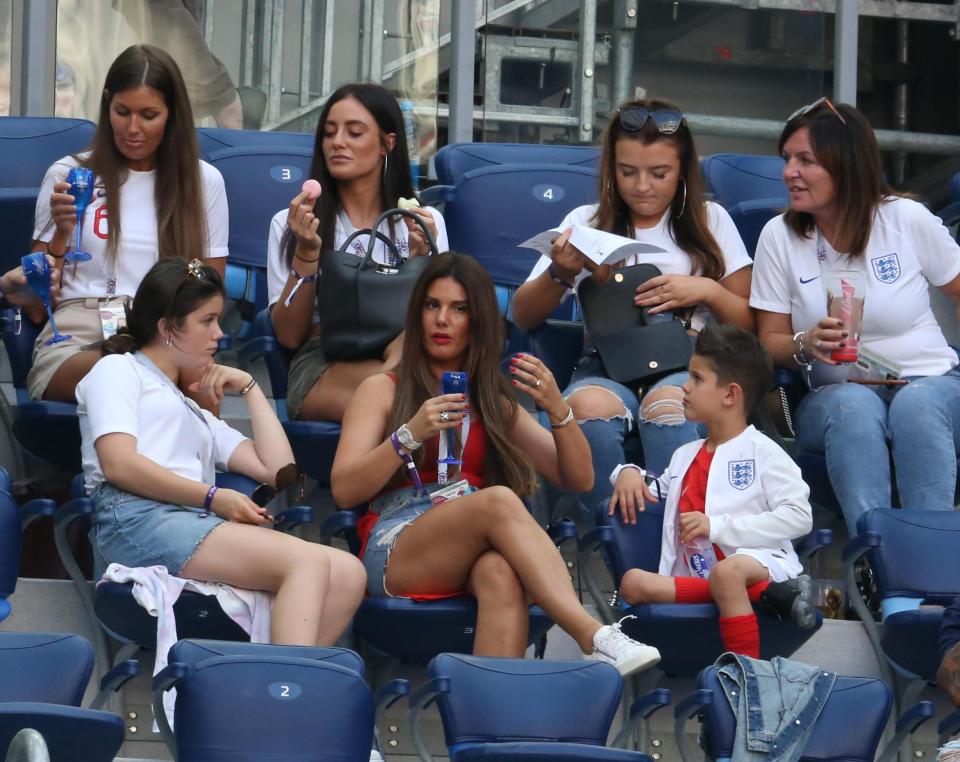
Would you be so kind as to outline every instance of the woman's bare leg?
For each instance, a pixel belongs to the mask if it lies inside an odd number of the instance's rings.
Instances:
[[[391,554],[386,572],[386,587],[394,594],[412,594],[428,592],[452,592],[465,589],[478,559],[489,550],[496,550],[514,571],[533,602],[542,607],[550,618],[575,639],[585,654],[593,651],[593,636],[601,625],[588,614],[580,603],[561,555],[549,537],[533,519],[517,496],[506,487],[489,488],[435,507],[417,519],[401,533]]]
[[[496,551],[491,550],[482,554],[475,562],[467,588],[478,600],[478,611],[474,649],[474,655],[516,658],[523,658],[526,649],[529,625],[529,613],[527,597],[521,582],[505,558]]]
[[[392,369],[399,361],[402,348],[403,334],[401,333],[385,349],[383,358],[379,360],[349,361],[332,363],[323,373],[304,398],[299,417],[304,420],[318,420],[341,421],[347,406],[357,386],[368,377],[383,371]]]
[[[99,350],[83,350],[64,361],[54,373],[43,394],[43,400],[76,403],[75,391],[77,384],[92,369],[94,365],[102,356]]]
[[[342,632],[361,599],[365,577],[361,563],[346,562],[338,557],[344,553],[268,529],[242,524],[224,523],[207,535],[193,556],[181,571],[181,577],[228,584],[244,589],[269,591],[276,594],[272,610],[271,643],[291,645],[331,645]]]

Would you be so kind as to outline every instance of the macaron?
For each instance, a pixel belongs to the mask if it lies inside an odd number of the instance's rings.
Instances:
[[[420,205],[419,201],[415,198],[408,198],[402,197],[398,199],[397,205],[398,209],[407,210],[414,208],[418,208]]]
[[[302,186],[301,191],[307,193],[308,199],[313,200],[318,199],[322,192],[322,188],[320,184],[317,180],[311,178],[305,181]]]

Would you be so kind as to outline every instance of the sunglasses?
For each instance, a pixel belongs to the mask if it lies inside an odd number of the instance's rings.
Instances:
[[[619,122],[624,131],[635,132],[642,130],[651,118],[654,122],[659,133],[667,135],[676,133],[684,119],[683,113],[677,110],[665,109],[649,110],[643,107],[631,106],[618,109]]]
[[[305,475],[293,462],[279,469],[275,478],[275,486],[267,483],[263,483],[256,487],[251,495],[251,500],[260,507],[264,507],[272,501],[276,495],[287,490],[297,483],[298,491],[294,501],[301,501],[304,496]]]
[[[801,107],[794,112],[788,117],[787,122],[788,123],[799,117],[805,116],[823,107],[828,108],[841,122],[845,127],[847,124],[846,120],[828,97],[822,97],[817,100],[807,105]]]

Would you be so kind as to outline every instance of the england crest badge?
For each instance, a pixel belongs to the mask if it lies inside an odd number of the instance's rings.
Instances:
[[[755,461],[751,458],[750,460],[730,461],[728,464],[728,476],[731,486],[739,490],[744,490],[748,488],[753,484],[755,477]]]
[[[876,278],[883,283],[891,284],[898,280],[901,273],[901,269],[897,253],[893,253],[887,255],[871,259],[871,264]]]

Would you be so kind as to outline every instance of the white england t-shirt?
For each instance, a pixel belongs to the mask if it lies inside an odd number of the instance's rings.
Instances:
[[[930,307],[928,285],[943,286],[960,275],[960,249],[941,220],[916,201],[903,198],[893,198],[879,205],[864,256],[850,260],[834,251],[827,241],[824,269],[853,269],[865,274],[863,321],[860,340],[863,346],[901,365],[901,376],[942,375],[958,363],[957,353],[949,347]],[[807,330],[827,315],[826,297],[818,261],[816,233],[804,240],[789,229],[782,214],[768,222],[760,236],[756,253],[750,303],[755,309],[791,315],[793,331]]]
[[[272,219],[268,239],[267,264],[268,305],[271,306],[278,301],[290,275],[291,269],[287,262],[286,254],[281,245],[282,239],[287,227],[288,208],[276,213]],[[436,242],[438,250],[442,254],[450,249],[444,220],[439,211],[431,207],[422,207],[431,212],[437,229]],[[339,249],[354,229],[345,214],[341,213],[336,223],[334,247]],[[409,230],[404,222],[397,222],[394,227],[395,233],[395,244],[402,257],[406,257],[408,249],[407,239]],[[351,251],[359,257],[364,257],[369,239],[368,235],[360,235],[351,244]],[[389,264],[387,246],[379,241],[374,249],[373,260],[381,264]],[[380,225],[380,232],[389,236],[389,223],[385,222]],[[314,312],[314,323],[319,322],[319,316]],[[324,250],[330,249],[324,244]]]
[[[121,237],[113,264],[107,260],[108,212],[103,188],[97,179],[92,200],[84,215],[81,236],[81,249],[94,257],[89,261],[67,266],[61,284],[61,300],[108,296],[108,279],[116,278],[115,294],[133,296],[144,276],[159,258],[155,193],[155,170],[140,172],[130,170],[120,189]],[[222,176],[214,166],[201,161],[201,179],[208,234],[206,259],[227,257],[229,228],[227,200]],[[53,164],[46,172],[37,201],[33,239],[46,242],[51,240],[55,232],[50,209],[50,200],[55,182],[65,182],[69,170],[79,165],[73,156],[66,156]],[[68,245],[68,251],[75,247],[75,231]]]
[[[668,209],[655,227],[646,229],[634,228],[633,239],[663,249],[663,253],[646,253],[629,257],[624,261],[626,265],[647,264],[655,265],[663,274],[700,274],[693,271],[694,261],[690,255],[679,247],[671,234]],[[724,260],[724,278],[752,264],[742,240],[732,220],[726,210],[717,203],[706,201],[710,230],[718,244]],[[558,226],[559,231],[576,224],[590,226],[598,205],[585,205],[572,210]],[[695,309],[691,322],[693,328],[699,330],[708,321],[710,314],[706,306],[702,304]],[[537,278],[547,269],[552,261],[549,256],[543,255],[535,265],[527,281]],[[574,283],[575,289],[590,273],[584,269],[577,276]],[[574,291],[568,291],[564,295],[564,300]]]
[[[156,372],[140,363],[132,354],[105,356],[75,387],[82,440],[81,451],[85,485],[87,493],[106,481],[94,445],[101,436],[112,433],[127,433],[137,439],[137,452],[182,477],[196,481],[203,481],[203,455],[209,458],[223,471],[237,446],[248,438],[207,411],[202,409],[203,421],[185,403],[182,395],[159,377]]]

